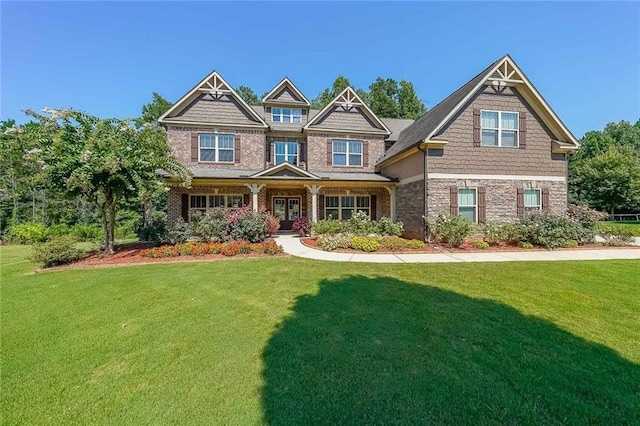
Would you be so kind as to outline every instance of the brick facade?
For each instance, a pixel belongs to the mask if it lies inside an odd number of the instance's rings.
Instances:
[[[361,137],[356,135],[340,134],[330,134],[310,133],[307,138],[307,169],[312,172],[368,172],[373,173],[375,170],[375,163],[384,154],[385,146],[384,137],[374,136]],[[327,141],[337,139],[345,140],[348,139],[362,141],[368,143],[368,165],[361,167],[335,167],[328,164]]]
[[[409,238],[416,238],[420,239],[424,238],[424,223],[423,219],[424,205],[424,184],[423,179],[412,183],[398,185],[396,189],[396,219],[403,222],[405,231],[404,235]]]

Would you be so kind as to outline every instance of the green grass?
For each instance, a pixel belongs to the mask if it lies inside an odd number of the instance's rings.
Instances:
[[[617,228],[627,229],[632,231],[634,236],[640,237],[640,221],[620,221],[616,222],[602,222],[605,224],[612,227]]]
[[[200,263],[137,266],[33,273],[33,265],[25,259],[29,247],[0,247],[2,270],[2,387],[0,408],[6,424],[342,424],[429,424],[638,424],[640,410],[640,260],[614,261],[404,265],[328,263],[293,258],[228,260]]]

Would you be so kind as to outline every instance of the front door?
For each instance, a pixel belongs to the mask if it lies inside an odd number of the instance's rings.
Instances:
[[[300,197],[273,197],[273,215],[280,220],[280,230],[291,230],[294,221],[300,217]]]

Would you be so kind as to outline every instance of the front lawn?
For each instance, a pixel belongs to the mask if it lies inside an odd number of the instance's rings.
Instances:
[[[620,221],[616,222],[605,222],[603,223],[614,228],[627,229],[637,237],[640,237],[640,221]]]
[[[443,423],[506,424],[634,424],[640,417],[640,260],[614,261],[457,264],[364,264],[319,262],[294,258],[245,259],[32,273],[34,267],[26,258],[28,246],[0,247],[2,267],[2,389],[0,406],[5,424],[212,424],[409,424]]]

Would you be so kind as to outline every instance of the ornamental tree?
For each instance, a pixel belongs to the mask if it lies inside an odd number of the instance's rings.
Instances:
[[[140,192],[159,182],[158,170],[163,170],[179,183],[187,186],[190,182],[189,172],[173,155],[167,141],[166,132],[160,126],[147,126],[135,128],[132,120],[102,119],[74,110],[52,110],[45,107],[43,115],[27,109],[26,114],[33,116],[41,125],[33,128],[39,133],[32,136],[39,140],[42,148],[41,157],[44,164],[42,170],[49,184],[64,189],[70,196],[85,195],[95,200],[101,214],[104,231],[104,248],[107,253],[113,253],[114,245],[116,213],[123,199],[139,197]]]

